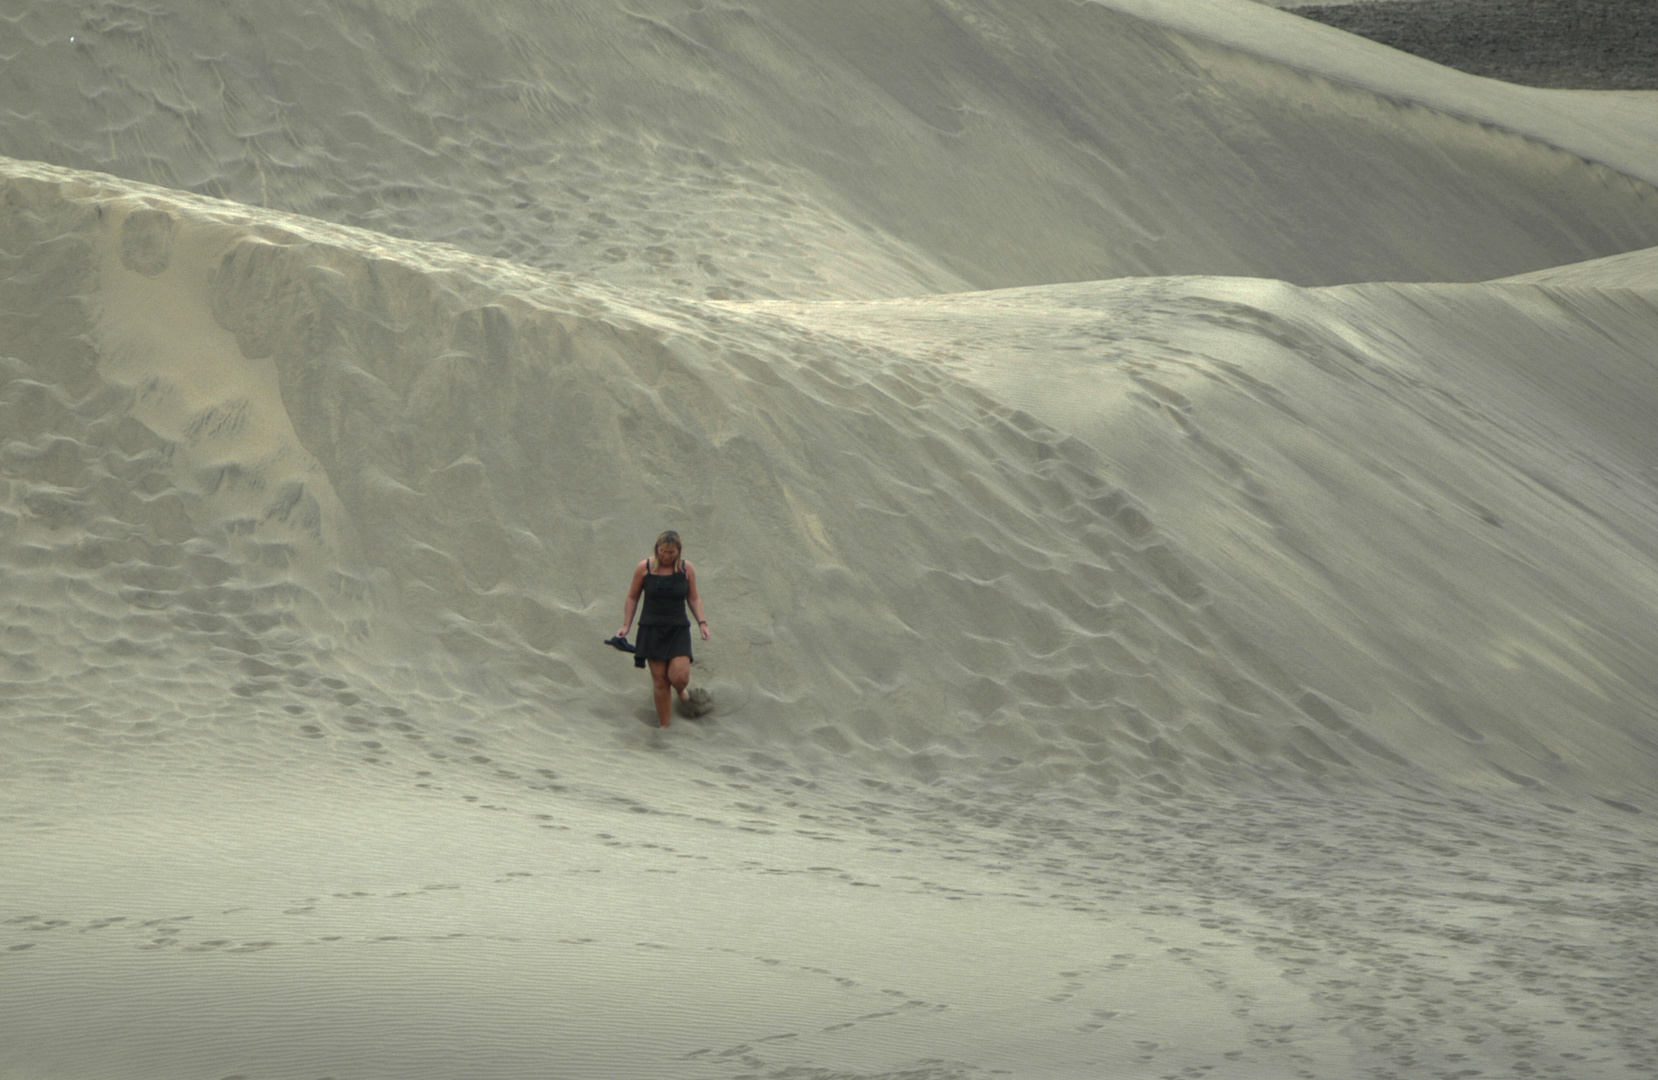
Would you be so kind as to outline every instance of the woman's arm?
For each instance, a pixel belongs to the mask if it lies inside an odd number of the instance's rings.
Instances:
[[[701,638],[705,641],[709,639],[709,628],[700,597],[694,568],[687,560],[685,564],[688,586],[688,601],[699,626]]]
[[[629,632],[633,619],[647,569],[649,560],[642,560],[635,571],[624,604],[624,621],[618,636],[625,638]]]

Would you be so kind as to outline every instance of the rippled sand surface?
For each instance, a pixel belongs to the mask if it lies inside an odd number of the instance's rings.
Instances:
[[[1647,94],[1537,90],[1464,75],[1246,0],[997,3],[259,4],[158,3],[21,4],[0,19],[0,992],[0,1076],[70,1078],[502,1077],[1630,1077],[1658,1071],[1655,909],[1658,599],[1658,125]],[[664,527],[682,531],[713,623],[693,673],[716,707],[658,731],[645,678],[608,647],[631,569]]]

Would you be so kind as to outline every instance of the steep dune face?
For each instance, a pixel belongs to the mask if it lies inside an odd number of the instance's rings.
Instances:
[[[1652,494],[1658,450],[1647,416],[1658,392],[1650,351],[1655,316],[1653,291],[1585,287],[1586,266],[1565,286],[1364,285],[1307,291],[1263,281],[1192,279],[1108,283],[942,299],[929,304],[788,305],[803,325],[930,354],[958,376],[1082,441],[1196,569],[1190,590],[1322,697],[1301,704],[1330,730],[1381,740],[1394,752],[1471,783],[1589,785],[1608,797],[1647,789],[1657,691],[1647,672],[1646,613],[1656,584]],[[1223,708],[1212,719],[1227,728],[1241,715]],[[1242,715],[1283,710],[1258,703]]]
[[[615,613],[632,552],[664,513],[683,524],[733,639],[714,648],[715,690],[747,699],[752,739],[851,756],[865,768],[921,774],[1015,768],[1040,786],[1083,775],[1110,789],[1138,774],[1170,789],[1187,754],[1218,765],[1238,757],[1183,715],[1185,695],[1221,701],[1231,683],[1275,678],[1199,601],[1202,587],[1087,447],[923,361],[799,331],[769,315],[683,306],[655,316],[601,295],[546,289],[532,275],[440,253],[359,247],[368,238],[326,229],[304,236],[152,192],[141,201],[45,175],[12,185],[35,234],[17,236],[18,257],[36,263],[55,245],[79,253],[61,284],[96,313],[18,357],[14,394],[64,376],[53,362],[79,337],[102,345],[103,371],[63,408],[90,418],[14,446],[18,505],[72,502],[79,517],[31,517],[15,550],[33,552],[46,587],[66,588],[96,547],[112,580],[162,575],[138,600],[183,627],[224,620],[267,630],[232,645],[251,658],[225,677],[262,700],[306,709],[306,688],[241,679],[242,668],[265,666],[311,605],[334,634],[306,646],[418,664],[385,641],[422,640],[462,687],[521,680],[578,715],[607,712],[615,657],[591,647]],[[151,521],[98,501],[105,457],[124,470],[150,463]],[[1322,747],[1301,718],[1248,737],[1269,773],[1298,740]],[[282,552],[276,592],[256,593],[272,552]],[[197,565],[213,567],[212,587],[190,576]]]
[[[19,107],[0,112],[0,149],[11,156],[102,172],[464,248],[534,266],[699,297],[875,297],[1151,274],[1234,273],[1315,284],[1369,280],[1481,280],[1658,244],[1658,205],[1649,186],[1521,136],[1352,87],[1097,3],[773,3],[738,8],[655,1],[641,5],[276,3],[236,10],[199,0],[145,6],[30,4],[14,16],[4,76]],[[1244,4],[1286,43],[1330,31]]]
[[[50,266],[54,248],[80,253],[58,271],[91,318],[22,350],[13,393],[57,394],[64,417],[101,413],[12,444],[23,550],[60,589],[89,567],[141,589],[129,599],[187,628],[236,620],[282,637],[310,617],[317,649],[433,666],[456,692],[495,685],[583,716],[607,713],[620,667],[591,645],[615,618],[616,590],[639,543],[666,514],[690,535],[731,636],[710,651],[714,690],[744,704],[743,740],[915,777],[1002,775],[1017,787],[1077,783],[1175,792],[1248,777],[1435,773],[1464,782],[1557,786],[1620,798],[1643,788],[1653,768],[1644,616],[1658,588],[1647,487],[1658,452],[1643,420],[1656,397],[1641,345],[1656,316],[1648,296],[1529,286],[1366,286],[1305,293],[1271,283],[1163,280],[901,302],[640,308],[623,295],[553,284],[532,271],[272,215],[250,215],[152,191],[138,197],[21,165],[9,188],[30,222],[14,257]],[[100,507],[98,475],[149,462],[142,496]],[[241,690],[304,710],[275,667]],[[29,368],[93,349],[97,372]],[[271,667],[253,633],[240,667]]]

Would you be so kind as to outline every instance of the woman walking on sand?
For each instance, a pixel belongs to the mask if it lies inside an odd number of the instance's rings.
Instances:
[[[654,700],[660,727],[668,727],[674,694],[689,715],[695,716],[707,710],[712,700],[704,688],[688,689],[692,659],[690,624],[685,611],[687,602],[695,616],[702,640],[709,640],[709,629],[698,591],[695,569],[682,557],[683,546],[678,533],[669,529],[656,539],[653,555],[637,565],[624,604],[624,621],[617,638],[625,641],[641,594],[644,598],[634,650],[636,667],[649,667],[653,682]]]

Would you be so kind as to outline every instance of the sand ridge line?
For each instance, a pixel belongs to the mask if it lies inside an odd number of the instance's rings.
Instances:
[[[1312,282],[1487,278],[1658,243],[1638,185],[1622,190],[1550,145],[1650,182],[1651,127],[1618,102],[1559,101],[1489,85],[1258,5],[1189,3],[888,5],[832,14],[780,2],[739,10],[689,10],[659,0],[587,16],[508,2],[443,16],[441,34],[402,13],[371,17],[350,5],[270,6],[239,22],[199,0],[174,0],[116,20],[32,2],[18,16],[30,40],[9,65],[27,79],[31,105],[0,123],[7,153],[423,240],[660,295],[723,299],[888,296],[1155,273],[1234,273]],[[1157,167],[1171,144],[1184,148],[1177,167]],[[1482,124],[1531,137],[1527,146]]]

